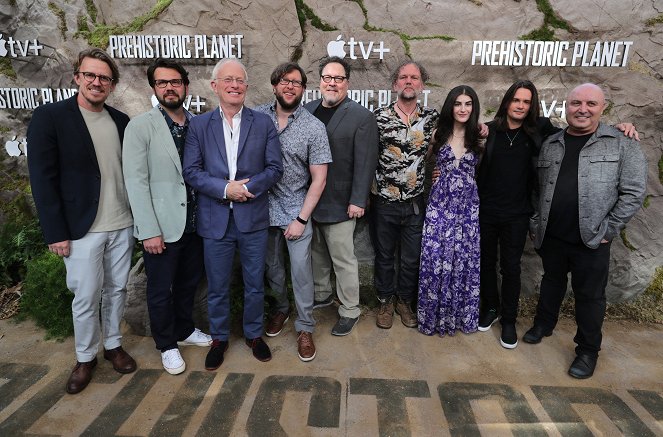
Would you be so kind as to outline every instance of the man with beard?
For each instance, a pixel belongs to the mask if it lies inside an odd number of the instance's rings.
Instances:
[[[185,371],[185,364],[177,344],[207,346],[211,344],[211,337],[194,327],[192,312],[195,293],[203,271],[202,242],[196,231],[196,193],[183,181],[182,170],[183,150],[191,114],[182,107],[188,91],[188,72],[177,62],[159,57],[147,69],[147,78],[160,105],[130,121],[126,129],[123,150],[123,165],[124,177],[134,218],[134,235],[142,243],[144,264],[147,277],[147,301],[151,330],[156,346],[161,353],[163,367],[169,374],[179,374]]]
[[[367,204],[369,191],[376,167],[378,135],[376,122],[372,113],[348,97],[350,66],[346,61],[338,57],[327,57],[322,60],[319,67],[321,99],[310,102],[304,106],[326,125],[333,161],[328,167],[327,184],[312,216],[315,222],[312,249],[312,260],[316,298],[314,307],[330,306],[333,302],[331,279],[332,267],[336,278],[336,291],[341,304],[339,308],[339,319],[332,330],[332,335],[343,336],[349,334],[356,324],[361,313],[359,306],[359,282],[358,263],[354,251],[354,231],[357,219],[363,217]]]
[[[121,158],[122,139],[129,119],[127,115],[105,104],[119,79],[119,71],[113,59],[104,51],[94,48],[80,52],[74,68],[74,77],[79,93],[68,99],[39,107],[35,110],[27,132],[30,154],[28,160],[31,188],[45,240],[50,252],[64,258],[67,287],[73,292],[72,311],[77,362],[66,384],[66,391],[71,394],[85,390],[96,366],[100,339],[103,335],[104,358],[112,362],[113,368],[120,373],[132,373],[136,368],[136,361],[122,348],[120,324],[125,307],[126,287],[134,242],[132,234],[132,218],[122,175]]]
[[[373,242],[375,254],[375,286],[380,305],[376,321],[378,327],[387,329],[392,327],[394,308],[399,315],[404,326],[415,328],[418,320],[412,311],[412,302],[416,297],[423,223],[425,214],[424,181],[427,154],[429,150],[431,138],[438,116],[437,110],[419,105],[417,100],[429,76],[424,67],[413,61],[406,61],[395,69],[391,76],[392,88],[397,95],[396,101],[375,111],[379,134],[378,166],[376,172],[376,184],[371,191]],[[394,262],[397,245],[400,249],[398,278],[396,282]]]
[[[299,359],[306,362],[314,359],[316,351],[312,336],[315,324],[313,316],[314,289],[311,259],[312,224],[310,218],[326,184],[327,164],[332,161],[325,125],[300,105],[307,82],[307,77],[303,69],[296,63],[289,62],[280,65],[272,72],[270,80],[276,100],[255,109],[270,116],[279,135],[284,172],[282,178],[272,188],[269,193],[270,222],[266,263],[266,276],[277,300],[277,308],[270,316],[265,335],[272,337],[278,335],[289,318],[290,308],[287,292],[284,246],[288,249],[292,286],[298,315],[295,326]]]

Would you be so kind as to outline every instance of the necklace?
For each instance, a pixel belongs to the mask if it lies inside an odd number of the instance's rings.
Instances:
[[[505,131],[505,135],[506,135],[510,143],[509,145],[510,147],[514,145],[513,144],[514,141],[517,137],[520,132],[520,128],[516,133],[513,138],[510,137],[507,131]]]
[[[396,101],[396,106],[401,112],[403,114],[407,116],[408,122],[409,122],[410,117],[417,109],[419,104],[415,105],[415,107],[409,114],[404,111]]]

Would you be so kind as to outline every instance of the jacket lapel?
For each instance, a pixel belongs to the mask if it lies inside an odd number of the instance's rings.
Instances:
[[[173,161],[179,173],[182,174],[182,168],[180,158],[175,144],[165,119],[158,107],[154,107],[150,112],[150,121],[158,135],[157,147],[161,146]]]
[[[350,98],[346,97],[344,101],[340,103],[340,107],[336,111],[332,117],[328,125],[327,126],[327,130],[330,134],[333,133],[340,123],[345,116],[350,105]]]
[[[251,125],[253,121],[253,113],[249,108],[245,107],[242,110],[240,129],[240,136],[239,140],[237,156],[241,156],[242,151],[245,145]]]
[[[219,150],[220,155],[227,168],[229,168],[228,164],[228,160],[226,152],[225,140],[223,128],[223,121],[220,114],[220,109],[217,107],[214,111],[210,119],[210,128],[216,144]]]
[[[78,135],[81,140],[90,159],[98,170],[99,166],[93,142],[88,129],[77,102],[77,93],[74,96],[70,98],[67,106],[70,112],[77,130]]]

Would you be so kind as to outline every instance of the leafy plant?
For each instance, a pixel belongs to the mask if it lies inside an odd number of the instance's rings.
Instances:
[[[21,298],[21,316],[27,316],[33,319],[37,325],[45,329],[47,339],[52,338],[61,340],[73,334],[73,326],[71,308],[73,294],[68,289],[66,283],[66,272],[63,259],[49,252],[43,252],[41,256],[28,261],[26,278],[24,284],[24,291]]]

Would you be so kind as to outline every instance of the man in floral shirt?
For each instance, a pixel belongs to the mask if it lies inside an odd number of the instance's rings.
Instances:
[[[379,152],[376,179],[371,198],[373,209],[372,235],[375,254],[375,287],[381,304],[376,323],[378,327],[387,329],[392,326],[394,309],[401,317],[402,323],[408,327],[417,327],[417,320],[410,307],[416,296],[423,223],[425,212],[424,183],[425,176],[426,156],[430,147],[431,136],[438,119],[437,110],[419,105],[418,99],[428,78],[428,74],[423,66],[413,61],[405,61],[391,75],[393,91],[398,94],[396,101],[375,111],[379,132]],[[395,273],[394,261],[396,249],[400,244],[400,253],[398,279],[394,281]]]

